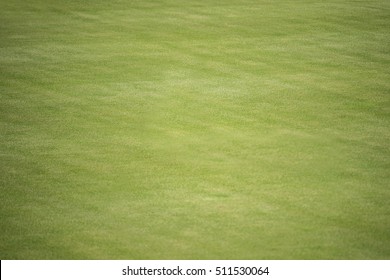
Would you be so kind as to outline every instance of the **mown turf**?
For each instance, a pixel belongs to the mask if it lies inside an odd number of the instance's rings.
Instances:
[[[0,2],[0,259],[390,259],[390,2],[386,0],[349,1],[345,0],[313,1],[252,0],[198,1],[97,1],[14,0]]]

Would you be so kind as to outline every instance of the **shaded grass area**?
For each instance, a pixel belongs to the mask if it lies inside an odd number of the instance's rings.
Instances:
[[[0,3],[0,194],[0,259],[388,259],[390,255],[389,169],[390,165],[389,126],[390,90],[390,3],[386,1],[204,1],[65,1],[34,0]]]

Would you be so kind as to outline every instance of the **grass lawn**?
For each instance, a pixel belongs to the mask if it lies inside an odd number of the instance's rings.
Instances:
[[[86,0],[14,0],[0,2],[0,259],[390,259],[390,0],[347,1],[281,0],[147,0],[120,1]]]

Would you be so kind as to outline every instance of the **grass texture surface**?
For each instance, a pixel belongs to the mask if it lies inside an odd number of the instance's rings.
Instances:
[[[351,1],[343,0],[315,1],[248,0],[198,1],[163,0],[133,1],[88,1],[13,0],[0,3],[0,259],[390,259],[390,0]]]

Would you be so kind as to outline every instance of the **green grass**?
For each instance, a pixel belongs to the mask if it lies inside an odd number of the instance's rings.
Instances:
[[[390,259],[390,0],[349,1],[345,0],[315,1],[250,0],[198,1],[165,0],[157,1],[87,1],[13,0],[0,2],[0,259]]]

